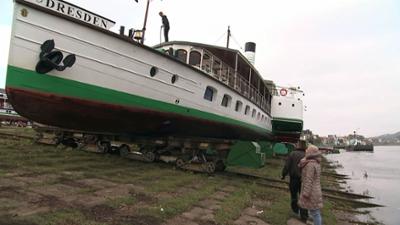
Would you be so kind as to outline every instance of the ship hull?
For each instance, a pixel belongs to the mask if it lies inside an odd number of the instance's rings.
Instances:
[[[63,128],[89,132],[110,133],[118,135],[139,136],[168,136],[237,139],[250,140],[269,139],[273,138],[267,135],[263,129],[238,121],[206,112],[139,96],[124,93],[112,90],[41,74],[23,69],[9,66],[8,70],[9,78],[6,90],[13,107],[19,114],[36,122]],[[45,84],[46,89],[23,88],[28,82],[30,87],[41,87]]]
[[[193,136],[207,138],[242,139],[252,139],[256,140],[265,138],[265,134],[261,132],[257,134],[250,129],[246,132],[242,127],[219,122],[215,122],[205,119],[197,119],[193,117],[185,116],[174,113],[161,112],[150,109],[133,106],[129,107],[90,101],[58,95],[32,92],[18,89],[8,88],[7,91],[15,109],[31,119],[37,122],[63,128],[89,132],[108,133],[132,136],[172,136],[188,137]]]

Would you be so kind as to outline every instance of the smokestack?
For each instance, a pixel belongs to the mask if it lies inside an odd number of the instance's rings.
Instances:
[[[246,57],[249,61],[251,63],[254,65],[255,61],[255,56],[256,44],[253,42],[248,42],[246,43],[245,44],[245,55]]]
[[[125,35],[125,27],[124,26],[120,26],[120,35],[123,36]]]

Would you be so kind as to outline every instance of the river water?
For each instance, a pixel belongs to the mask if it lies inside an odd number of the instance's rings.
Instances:
[[[353,191],[354,193],[367,194],[375,198],[369,201],[372,202],[387,206],[382,208],[372,209],[371,213],[374,218],[386,225],[400,225],[400,146],[374,146],[374,152],[349,152],[343,151],[339,154],[334,154],[326,155],[327,159],[343,166],[343,167],[336,169],[338,173],[348,175],[351,179],[347,181],[346,188]],[[361,221],[366,218],[360,217]]]

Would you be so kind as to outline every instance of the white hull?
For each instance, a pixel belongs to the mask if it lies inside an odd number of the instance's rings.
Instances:
[[[230,88],[214,79],[171,58],[148,48],[116,37],[109,33],[100,31],[30,7],[16,3],[14,17],[9,60],[9,66],[35,71],[35,67],[39,59],[40,45],[47,40],[53,39],[55,43],[55,48],[65,54],[76,54],[76,62],[73,67],[60,72],[54,70],[43,76],[53,76],[92,85],[125,93],[198,110],[245,123],[263,130],[268,133],[272,130],[271,117],[256,105]],[[236,113],[234,104],[238,99],[245,105],[250,105],[251,111],[255,109],[261,116],[244,115],[243,111]],[[207,86],[214,86],[218,91],[215,100],[211,102],[204,99],[204,92]],[[228,107],[220,106],[224,94],[232,95],[232,104]],[[154,77],[150,76],[151,67],[158,67],[158,72]],[[171,79],[173,75],[179,75],[176,83],[172,84]],[[20,14],[22,9],[27,9],[28,13],[26,17]]]

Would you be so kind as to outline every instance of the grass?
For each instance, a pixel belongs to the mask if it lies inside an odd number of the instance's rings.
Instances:
[[[202,199],[207,197],[211,195],[216,191],[219,186],[220,188],[222,184],[220,182],[212,181],[207,184],[200,188],[200,189],[185,193],[179,196],[163,199],[159,201],[147,209],[143,210],[141,213],[145,214],[149,214],[163,219],[167,219],[182,213],[186,211],[191,207]]]
[[[132,205],[136,203],[137,201],[137,200],[134,196],[130,195],[129,196],[114,198],[116,199],[109,199],[105,204],[111,207],[112,208],[116,209],[122,206],[128,205]]]
[[[241,215],[242,209],[243,209],[250,205],[252,199],[251,196],[252,189],[250,188],[246,185],[241,184],[235,192],[223,201],[221,205],[221,209],[218,210],[215,215],[216,222],[219,224],[229,224],[232,222]]]
[[[92,225],[106,225],[106,223],[101,223],[93,221],[88,220],[87,218],[80,210],[76,209],[68,209],[64,210],[59,210],[54,212],[46,213],[31,217],[30,220],[39,225]]]
[[[223,187],[232,186],[233,190],[221,202],[221,209],[215,210],[214,215],[217,224],[231,224],[240,217],[244,209],[257,203],[257,209],[264,211],[258,217],[270,224],[285,224],[288,219],[294,216],[290,209],[290,194],[286,191],[260,186],[243,179],[231,179],[215,177],[173,169],[171,165],[159,163],[145,163],[122,158],[115,155],[105,155],[90,153],[68,148],[38,145],[28,140],[22,140],[18,141],[0,138],[0,179],[7,180],[12,180],[19,176],[31,177],[39,180],[29,185],[19,187],[25,193],[29,193],[31,188],[38,186],[44,189],[51,186],[68,181],[72,185],[74,181],[94,178],[118,185],[132,184],[142,188],[126,195],[107,198],[103,204],[116,213],[114,217],[118,218],[122,208],[131,209],[131,216],[136,216],[142,218],[153,217],[163,221],[183,213],[196,206],[199,202],[212,196]],[[124,224],[123,222],[103,221],[87,215],[88,208],[83,206],[69,205],[62,208],[55,208],[45,213],[36,213],[30,216],[16,217],[7,216],[3,212],[20,207],[20,203],[16,202],[11,196],[2,196],[0,191],[1,212],[0,224],[17,225],[21,224],[46,225],[72,225],[76,224],[93,225]],[[279,180],[284,161],[280,158],[268,158],[265,167],[258,169],[251,169],[236,167],[227,168],[230,171],[245,172]],[[339,206],[325,198],[323,213],[324,224],[332,225],[337,223],[332,210]],[[76,187],[75,195],[84,196],[94,196],[97,189],[91,186],[85,187]],[[6,131],[29,135],[34,135],[32,129],[6,128]],[[323,185],[332,183],[323,178]],[[346,207],[340,204],[341,209]],[[0,128],[2,132],[5,128]]]

